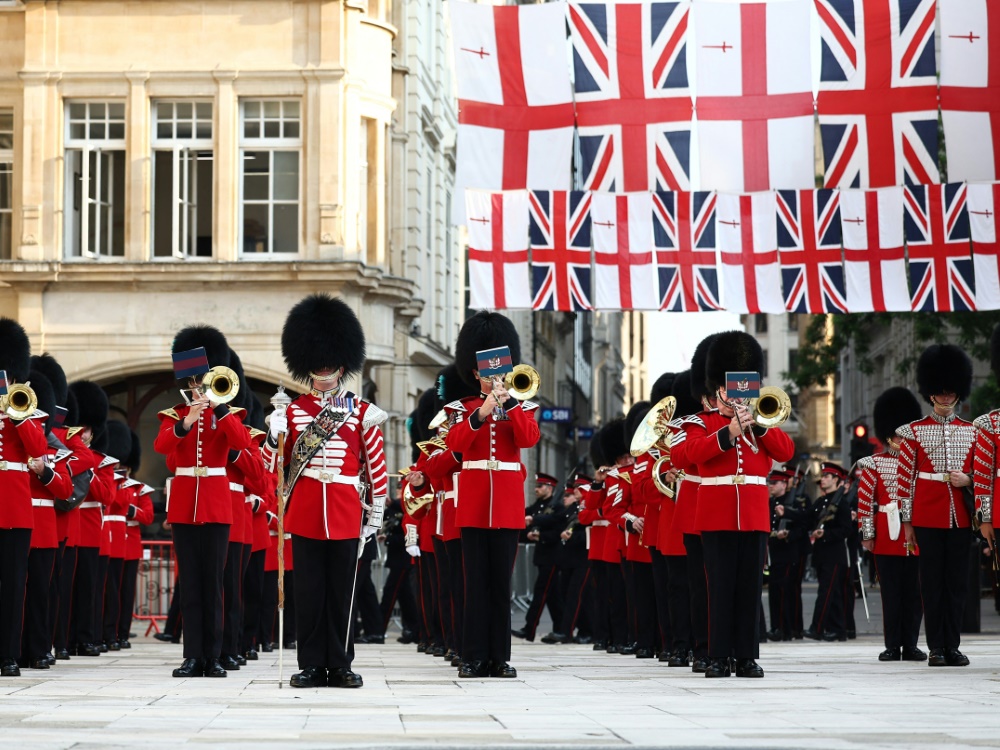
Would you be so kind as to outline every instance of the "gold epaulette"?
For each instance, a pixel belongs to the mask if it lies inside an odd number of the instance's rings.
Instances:
[[[82,431],[84,427],[77,426],[67,428],[66,433],[67,439],[71,439],[74,436]]]
[[[409,473],[414,470],[410,467],[406,467],[401,469],[396,472],[399,477],[404,477]]]
[[[249,427],[249,434],[251,439],[255,439],[260,436],[266,435],[267,433],[252,427]]]
[[[624,479],[627,483],[631,484],[632,482],[631,477],[628,471],[624,472],[620,472],[618,475],[620,479]]]
[[[444,441],[439,438],[434,438],[430,440],[419,442],[416,444],[419,450],[425,455],[429,457],[438,449],[445,450],[447,447]]]
[[[180,421],[181,418],[174,408],[171,408],[160,411],[157,416],[161,416]]]

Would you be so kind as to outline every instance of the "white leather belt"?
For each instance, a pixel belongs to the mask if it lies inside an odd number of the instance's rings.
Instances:
[[[130,527],[136,527],[140,525],[138,521],[130,520],[128,521],[127,522],[127,526]]]
[[[700,483],[704,486],[729,485],[766,485],[767,481],[765,477],[753,476],[739,474],[737,475],[732,475],[716,477],[703,477]]]
[[[518,462],[505,462],[493,460],[477,460],[475,461],[464,461],[461,468],[465,469],[495,471],[520,471],[522,468],[522,464]]]
[[[27,465],[23,463],[7,461],[0,461],[0,471],[11,471],[26,472],[29,470]]]
[[[96,501],[88,501],[80,504],[80,509],[86,509],[101,508],[101,503]]]
[[[178,467],[175,472],[175,476],[203,477],[214,476],[225,476],[227,472],[224,467],[210,467],[197,466],[193,467]]]
[[[444,499],[447,500],[452,500],[456,499],[456,493],[453,489],[452,491],[444,493]]]
[[[922,471],[917,473],[919,478],[933,481],[946,482],[950,482],[950,472],[939,472],[935,473],[923,472]]]
[[[54,507],[54,501],[50,499],[36,499],[32,498],[32,507]]]
[[[591,525],[595,527],[605,527],[610,525],[610,521],[601,519],[603,520],[595,520]]]
[[[696,483],[702,483],[702,477],[697,475],[685,474],[680,478],[680,481]]]
[[[273,537],[277,537],[278,535],[277,531],[271,530],[269,530],[269,534]],[[291,539],[291,534],[289,533],[285,533],[284,537],[286,540]]]
[[[257,499],[255,496],[248,494],[245,499],[245,503],[252,503]],[[232,490],[232,485],[231,488]]]
[[[103,517],[106,522],[126,522],[128,518],[124,515],[108,515]]]
[[[236,492],[243,492],[245,487],[241,484],[230,482],[229,487],[230,490]]]
[[[346,476],[334,471],[324,471],[316,469],[306,469],[302,472],[302,476],[308,477],[325,484],[329,483],[333,483],[357,486],[360,479],[356,476]]]
[[[893,512],[898,511],[898,507],[894,503],[884,506],[878,506],[878,512],[887,514]]]

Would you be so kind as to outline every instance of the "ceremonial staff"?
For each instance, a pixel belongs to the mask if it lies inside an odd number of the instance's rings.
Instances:
[[[279,642],[279,688],[283,687],[284,617],[285,592],[284,587],[284,526],[285,496],[284,451],[285,433],[281,432],[278,436],[277,455],[277,545],[278,608]],[[291,399],[285,392],[283,385],[279,384],[277,393],[272,397],[270,402],[276,413],[283,415],[291,403]]]

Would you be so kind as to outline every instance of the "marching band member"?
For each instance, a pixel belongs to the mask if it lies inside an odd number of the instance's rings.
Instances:
[[[872,554],[878,576],[883,615],[883,630],[885,649],[878,657],[880,661],[923,661],[928,657],[917,645],[922,615],[919,584],[918,549],[909,548],[901,531],[900,511],[896,496],[898,476],[899,442],[896,431],[900,426],[919,420],[922,415],[920,404],[908,389],[896,386],[883,392],[874,403],[873,414],[875,435],[885,447],[884,451],[862,459],[857,464],[862,470],[858,495],[858,524],[861,531],[863,547]]]
[[[604,538],[610,523],[601,515],[606,492],[605,480],[608,467],[601,448],[601,435],[603,429],[596,431],[590,442],[589,451],[590,459],[595,468],[595,475],[590,484],[580,489],[581,499],[578,514],[578,523],[584,527],[590,576],[589,595],[593,617],[591,625],[594,651],[607,650],[610,642],[610,616],[609,607],[610,567],[604,558]]]
[[[848,472],[841,466],[832,462],[822,462],[819,483],[821,494],[814,506],[817,514],[810,535],[812,543],[812,562],[817,571],[818,585],[817,596],[811,625],[805,632],[805,638],[847,641],[843,594],[845,576],[850,574],[847,541],[847,536],[852,525],[851,510],[844,484]]]
[[[550,529],[565,520],[557,511],[562,509],[553,505],[554,494],[559,479],[549,474],[536,471],[534,492],[536,501],[525,509],[525,541],[534,545],[533,565],[538,569],[531,601],[523,628],[512,631],[512,635],[530,642],[534,641],[539,620],[547,604],[553,624],[561,621],[562,607],[557,595],[557,571],[555,563],[555,554],[559,536],[542,542],[542,532]],[[564,522],[558,531],[564,527]]]
[[[120,612],[118,631],[121,649],[130,649],[129,633],[131,628],[135,599],[138,568],[143,555],[141,532],[141,527],[151,524],[155,518],[151,498],[154,488],[135,479],[135,474],[139,471],[141,459],[141,445],[139,437],[133,430],[131,434],[132,451],[122,465],[128,476],[124,484],[131,493],[126,511],[126,550],[122,581]]]
[[[769,641],[787,641],[793,638],[795,616],[795,586],[799,573],[798,564],[800,533],[786,513],[791,497],[789,486],[792,473],[782,468],[774,468],[768,476],[768,489],[771,501],[772,518],[768,549],[769,573],[768,577],[769,611],[772,628],[767,634]]]
[[[112,482],[115,489],[114,497],[105,516],[103,533],[108,542],[108,566],[105,580],[103,606],[102,642],[109,650],[116,651],[121,649],[118,628],[121,615],[121,593],[127,545],[127,512],[133,498],[133,490],[125,485],[128,478],[125,464],[132,449],[131,431],[125,423],[115,420],[108,422],[109,453],[114,462],[112,466]],[[129,637],[126,630],[124,637]]]
[[[590,487],[592,480],[584,475],[575,475],[566,484],[563,497],[565,528],[559,530],[560,549],[557,554],[559,585],[558,595],[563,605],[562,621],[553,624],[554,631],[541,638],[542,643],[586,643],[591,641],[587,634],[593,627],[594,618],[587,585],[590,575],[586,544],[587,530],[579,520],[579,511],[585,489]],[[577,639],[573,634],[579,624],[580,629]]]
[[[971,515],[964,498],[964,488],[971,487],[972,451],[977,429],[955,414],[955,408],[970,395],[972,376],[972,363],[964,351],[956,345],[930,345],[921,355],[917,364],[917,381],[920,395],[933,407],[932,414],[899,428],[900,446],[897,493],[899,499],[906,543],[919,546],[919,573],[930,666],[967,666],[970,660],[959,650],[961,625],[968,585],[968,556],[971,539]]]
[[[997,552],[996,541],[996,527],[1000,513],[1000,502],[996,502],[1000,484],[996,481],[999,471],[997,459],[997,449],[1000,444],[1000,407],[978,417],[974,422],[977,429],[974,464],[974,475],[975,507],[980,523],[980,531],[989,546],[995,561]],[[990,343],[991,367],[996,377],[1000,380],[1000,323],[992,331]]]
[[[608,423],[600,433],[602,454],[612,463],[605,477],[606,489],[600,515],[609,523],[604,538],[603,560],[608,564],[609,578],[608,599],[609,630],[608,653],[635,654],[633,620],[630,612],[629,583],[624,565],[625,533],[619,522],[621,518],[618,509],[630,488],[631,478],[626,467],[632,466],[633,459],[626,448],[624,419],[619,418]]]

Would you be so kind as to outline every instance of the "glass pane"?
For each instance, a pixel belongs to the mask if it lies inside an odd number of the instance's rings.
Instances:
[[[99,252],[96,242],[97,216],[97,204],[93,203],[89,203],[86,209],[88,213],[89,221],[87,239],[87,246],[91,252]]]
[[[171,151],[154,151],[153,198],[153,251],[154,257],[168,257],[172,255],[172,171],[173,167]]]
[[[290,122],[286,121],[284,124],[284,138],[298,138],[300,133],[300,125],[298,121]]]
[[[10,259],[12,251],[12,216],[8,213],[0,213],[0,259]]]
[[[168,139],[173,137],[172,122],[168,121],[161,121],[157,123],[157,137],[159,138]]]
[[[113,163],[112,154],[108,153],[101,153],[99,156],[101,164],[101,178],[99,186],[99,199],[102,203],[106,203],[110,200],[111,194],[111,187],[114,183],[116,176],[113,172]],[[92,180],[97,173],[92,172]]]
[[[265,121],[264,138],[280,138],[280,121],[276,120],[271,121]]]
[[[181,102],[176,104],[177,118],[180,119],[191,119],[193,114],[193,105],[189,102]]]
[[[86,116],[86,105],[83,103],[76,102],[70,104],[70,118],[73,120],[83,120]]]
[[[247,138],[260,138],[260,122],[255,120],[245,122],[244,129],[244,136]]]
[[[0,150],[8,150],[13,148],[13,135],[9,133],[0,132]]]
[[[177,120],[177,139],[191,139],[193,131],[192,122],[189,120]]]
[[[274,210],[274,239],[273,252],[288,252],[293,253],[298,252],[298,205],[275,205]]]
[[[90,119],[105,119],[106,113],[106,105],[103,103],[90,103],[89,106]]]
[[[200,120],[211,120],[212,116],[212,104],[208,102],[201,102],[196,104],[196,117]]]
[[[280,118],[280,107],[281,103],[277,101],[266,101],[264,104],[264,118]]]
[[[10,210],[12,206],[12,172],[11,165],[6,163],[0,163],[0,211],[6,210]]]
[[[91,122],[89,126],[89,139],[104,140],[106,136],[106,129],[104,121],[100,122]]]
[[[243,196],[244,200],[269,200],[269,152],[245,152],[244,157],[244,192]]]
[[[85,124],[81,122],[79,123],[71,123],[70,128],[70,138],[75,139],[85,139]]]
[[[260,114],[260,101],[248,101],[244,103],[244,113],[246,118],[259,118]]]
[[[0,112],[0,131],[5,132],[13,132],[13,114]]]
[[[113,122],[109,124],[108,135],[109,139],[119,140],[123,140],[125,136],[125,129],[124,122]]]
[[[198,121],[196,129],[196,137],[199,139],[209,139],[212,135],[212,129],[210,120],[206,122]]]
[[[243,205],[243,253],[264,253],[268,252],[269,222],[267,205]]]
[[[299,101],[285,101],[283,104],[283,114],[286,119],[299,119]]]
[[[280,201],[298,200],[298,152],[282,152],[274,152],[274,199]]]
[[[125,112],[125,104],[122,102],[108,104],[108,115],[110,119],[124,120]]]
[[[156,110],[157,118],[160,121],[172,119],[173,115],[173,104],[169,102],[158,102]]]

